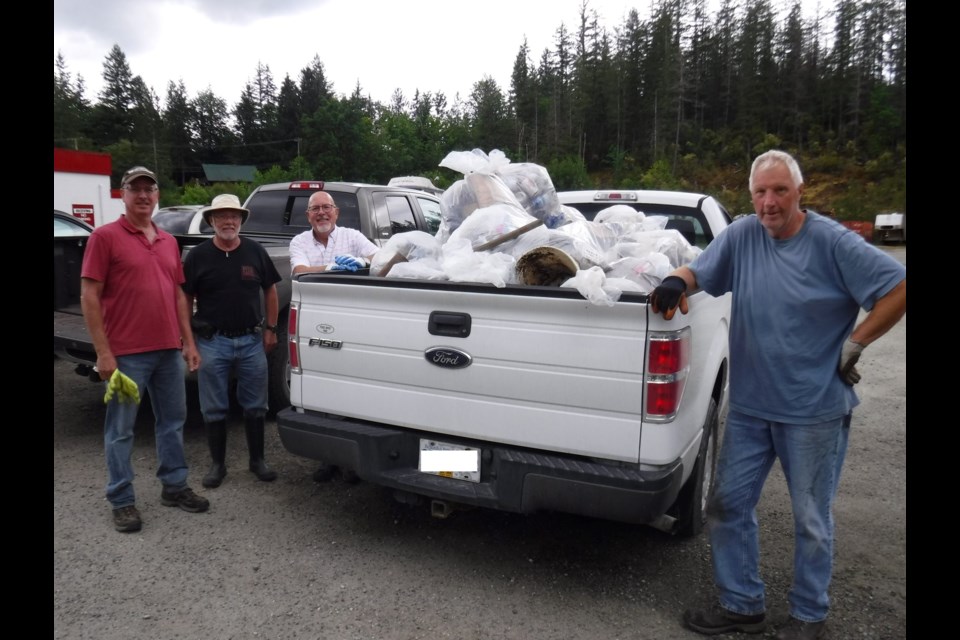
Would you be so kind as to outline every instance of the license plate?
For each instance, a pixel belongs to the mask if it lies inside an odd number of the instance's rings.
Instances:
[[[480,449],[421,438],[420,443],[419,468],[420,472],[473,482],[480,482]]]

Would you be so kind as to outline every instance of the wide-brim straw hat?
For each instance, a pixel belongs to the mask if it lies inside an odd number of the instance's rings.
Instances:
[[[241,224],[245,223],[249,215],[249,210],[243,208],[237,196],[232,194],[222,194],[213,198],[211,205],[203,209],[202,215],[204,220],[207,224],[212,226],[211,217],[213,213],[220,211],[235,211],[241,214]]]

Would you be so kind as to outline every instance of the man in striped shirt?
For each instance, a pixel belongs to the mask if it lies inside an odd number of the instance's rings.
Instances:
[[[336,226],[339,211],[331,195],[324,191],[317,191],[311,195],[306,212],[312,228],[294,237],[290,244],[290,255],[292,274],[342,270],[354,271],[368,267],[373,256],[379,248],[358,230]]]

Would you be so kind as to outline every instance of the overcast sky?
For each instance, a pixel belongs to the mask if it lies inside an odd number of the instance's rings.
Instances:
[[[154,0],[146,3],[116,0],[54,0],[54,59],[61,52],[73,79],[83,76],[87,98],[93,102],[102,88],[103,61],[115,43],[123,50],[133,75],[139,75],[164,101],[169,81],[183,81],[191,98],[208,87],[232,109],[247,82],[252,80],[259,62],[269,67],[278,89],[287,74],[298,83],[300,72],[318,55],[336,94],[350,95],[359,81],[363,94],[387,104],[398,87],[409,101],[416,91],[444,92],[450,105],[457,94],[466,102],[474,83],[489,75],[507,93],[514,61],[525,37],[534,63],[538,65],[544,48],[554,48],[553,37],[561,22],[575,34],[582,0],[480,0],[473,2],[372,0]],[[588,0],[588,8],[596,9],[602,26],[612,33],[634,6],[642,19],[648,18],[650,0]],[[788,0],[774,0],[775,7]]]

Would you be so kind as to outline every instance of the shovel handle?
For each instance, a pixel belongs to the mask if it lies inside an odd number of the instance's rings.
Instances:
[[[543,220],[537,219],[479,245],[473,246],[474,252],[486,251],[503,243],[514,239],[527,232],[543,224]]]

